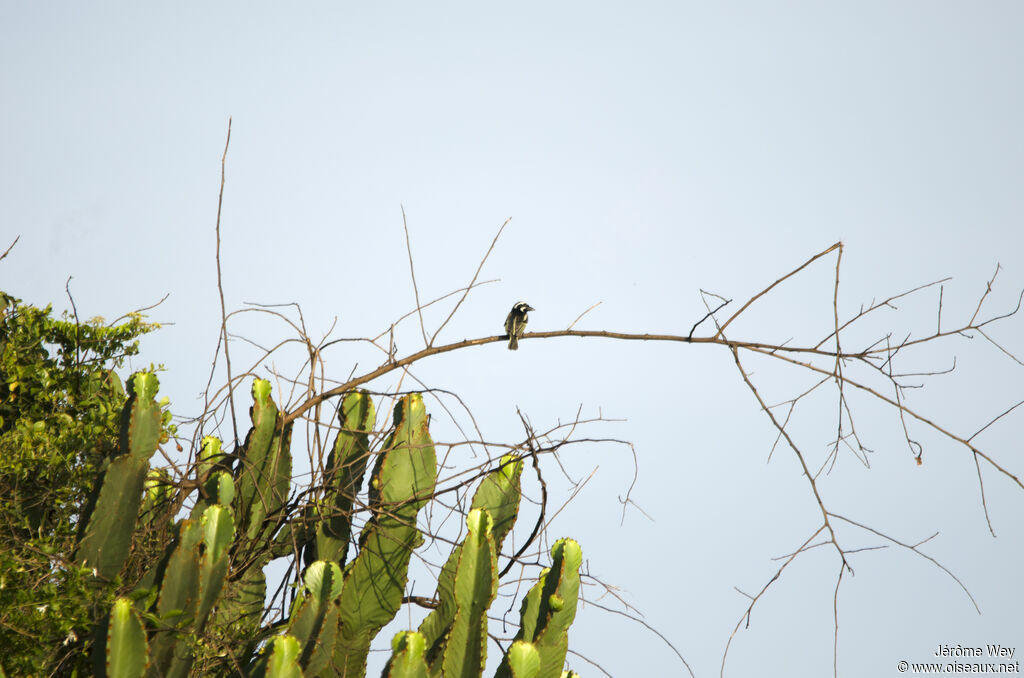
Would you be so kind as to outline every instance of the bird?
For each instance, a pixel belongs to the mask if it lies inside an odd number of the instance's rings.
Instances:
[[[509,350],[518,350],[518,339],[524,334],[528,319],[528,312],[536,310],[525,302],[519,300],[511,309],[505,321],[504,329],[509,340],[508,346]]]

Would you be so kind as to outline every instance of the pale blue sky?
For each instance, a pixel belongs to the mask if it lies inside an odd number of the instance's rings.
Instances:
[[[685,333],[702,314],[700,287],[741,301],[838,239],[845,242],[840,303],[845,316],[873,300],[947,276],[943,325],[970,315],[998,261],[1002,266],[992,308],[1011,309],[1024,280],[1024,8],[1017,2],[519,3],[498,8],[468,3],[303,3],[45,3],[0,5],[0,246],[22,239],[0,268],[0,288],[34,303],[67,307],[63,286],[69,274],[80,314],[112,317],[171,295],[152,317],[173,324],[145,341],[141,364],[163,362],[162,388],[181,415],[197,413],[218,331],[213,229],[227,118],[234,117],[222,227],[227,304],[299,302],[311,335],[321,336],[338,317],[337,336],[375,336],[413,305],[399,206],[406,207],[421,295],[430,299],[467,283],[501,222],[513,217],[481,277],[502,279],[472,294],[441,340],[496,334],[512,301],[532,303],[531,329],[562,329],[587,307],[602,301],[580,328]],[[517,405],[542,429],[582,413],[626,420],[587,433],[633,441],[641,473],[632,497],[654,520],[618,507],[634,470],[628,448],[596,445],[564,452],[564,461],[576,478],[600,470],[551,530],[580,540],[591,573],[616,586],[684,654],[698,676],[717,676],[726,640],[746,605],[733,586],[753,593],[821,520],[792,452],[779,448],[766,466],[774,433],[722,348],[564,340],[524,342],[518,354],[493,345],[433,359],[415,370],[423,381],[461,394],[489,439],[518,439]],[[1020,617],[1024,492],[982,466],[996,540],[987,533],[974,464],[965,451],[918,428],[913,434],[927,445],[923,467],[913,464],[892,413],[860,400],[857,429],[875,451],[868,471],[847,453],[821,484],[829,508],[912,544],[940,532],[924,549],[953,571],[976,596],[982,616],[947,576],[918,556],[891,549],[858,553],[840,591],[839,670],[846,676],[895,676],[898,660],[927,661],[938,644],[1004,643],[1024,652]],[[823,548],[802,557],[762,602],[731,648],[725,675],[822,676],[831,673],[836,553]],[[966,436],[1021,398],[1023,369],[977,337],[908,356],[904,370],[944,369],[956,354],[958,370],[909,395],[914,404]],[[829,332],[834,259],[827,259],[758,305],[732,332],[738,338],[813,343]],[[569,644],[616,676],[683,671],[672,652],[649,631],[593,607],[581,609]],[[930,293],[877,320],[860,339],[932,332],[938,295]],[[834,429],[834,392],[798,409],[792,430],[818,464]],[[1018,413],[977,439],[1000,462],[1022,474]],[[750,360],[748,366],[772,403],[797,395],[807,378]],[[379,357],[341,343],[327,356],[334,379],[377,364]],[[267,345],[290,335],[280,323],[247,316],[232,328]],[[1007,348],[1024,354],[1020,318],[993,332]],[[397,331],[400,355],[422,346],[416,322]],[[844,528],[850,549],[880,545],[878,537]],[[274,364],[291,375],[301,359],[294,354]],[[575,658],[570,665],[588,677],[601,671]],[[438,438],[456,435],[438,414]],[[425,314],[435,329],[449,309]],[[524,504],[524,524],[532,525],[536,508]]]

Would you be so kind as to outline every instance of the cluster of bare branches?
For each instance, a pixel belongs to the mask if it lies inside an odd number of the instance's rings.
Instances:
[[[716,323],[717,331],[709,340],[727,344],[743,380],[778,433],[774,447],[782,440],[798,460],[821,514],[821,523],[795,551],[780,558],[781,566],[755,595],[746,594],[750,602],[730,636],[722,657],[722,675],[732,640],[744,622],[749,626],[752,609],[797,557],[821,546],[831,546],[839,559],[833,599],[834,645],[832,658],[838,657],[838,592],[845,572],[854,573],[847,555],[867,549],[853,549],[840,543],[833,521],[846,523],[925,558],[952,578],[978,610],[978,605],[963,582],[942,564],[919,549],[936,534],[914,544],[908,543],[830,510],[817,484],[820,473],[833,466],[842,448],[848,449],[867,466],[867,449],[856,429],[848,393],[853,388],[891,407],[899,418],[905,441],[918,464],[923,463],[923,445],[913,438],[908,420],[914,420],[969,450],[976,467],[981,500],[990,532],[995,536],[988,510],[981,461],[1024,490],[1022,480],[974,442],[981,433],[1024,403],[1017,401],[969,435],[962,434],[906,405],[904,391],[917,386],[906,379],[950,373],[956,366],[941,371],[898,373],[893,367],[898,354],[950,337],[981,336],[1013,361],[1024,365],[1016,356],[986,333],[987,327],[1018,313],[1024,294],[1022,290],[1013,309],[986,316],[980,315],[1000,269],[998,265],[968,320],[944,329],[942,318],[945,279],[934,281],[871,303],[840,324],[839,295],[843,243],[835,243],[756,294],[723,323]],[[833,302],[833,330],[812,346],[776,346],[727,340],[725,330],[745,310],[784,281],[831,252],[836,252]],[[843,349],[842,332],[879,309],[896,309],[893,302],[939,285],[935,330],[919,338],[908,335],[896,343],[890,333],[856,350]],[[836,434],[825,461],[813,472],[806,453],[786,428],[797,404],[819,388],[831,383],[835,386]],[[740,359],[744,351],[779,360],[818,376],[815,385],[783,403],[767,404]],[[850,375],[850,366],[861,366],[888,386],[890,393]]]
[[[971,317],[952,323],[942,315],[946,279],[931,282],[871,303],[845,318],[839,303],[843,243],[835,243],[786,273],[725,316],[733,301],[720,295],[701,291],[707,313],[684,335],[574,329],[579,317],[565,329],[526,333],[520,341],[576,338],[706,345],[729,350],[742,380],[777,433],[772,450],[781,445],[795,457],[820,515],[820,523],[795,550],[781,557],[779,567],[757,592],[752,594],[722,652],[722,674],[732,641],[758,603],[798,557],[815,549],[830,548],[837,558],[833,612],[836,644],[839,636],[838,592],[845,573],[853,573],[849,556],[858,550],[839,537],[836,527],[840,523],[881,540],[879,547],[897,546],[924,558],[949,575],[974,602],[968,589],[951,571],[921,549],[930,538],[914,543],[895,538],[878,528],[834,512],[819,486],[820,475],[832,469],[843,450],[867,465],[870,451],[856,425],[854,393],[884,405],[899,419],[906,445],[918,464],[923,463],[923,447],[913,432],[922,426],[962,447],[973,458],[986,519],[992,531],[984,484],[985,470],[992,471],[1024,489],[1021,479],[976,442],[980,434],[1024,403],[1011,403],[976,431],[963,432],[908,405],[905,390],[918,386],[910,379],[947,373],[953,369],[902,373],[895,368],[899,357],[949,338],[981,336],[1018,365],[1022,361],[992,337],[990,327],[1017,314],[1024,291],[1011,310],[983,313],[1000,268],[987,283]],[[202,435],[229,425],[237,447],[239,441],[233,392],[255,375],[275,379],[284,423],[303,423],[309,471],[296,477],[286,513],[296,516],[322,496],[325,461],[341,396],[357,388],[374,388],[388,411],[408,388],[432,395],[460,436],[454,441],[438,441],[441,472],[432,504],[421,527],[433,543],[453,544],[459,541],[473,485],[510,450],[531,461],[540,494],[526,498],[537,508],[534,520],[521,520],[510,553],[506,553],[502,576],[517,568],[520,575],[501,584],[511,589],[509,612],[528,567],[539,567],[550,524],[593,475],[575,479],[562,463],[561,452],[581,444],[613,441],[637,456],[629,442],[589,435],[592,428],[610,420],[602,416],[586,417],[579,410],[572,419],[538,430],[525,413],[519,413],[524,438],[513,443],[487,439],[470,407],[455,393],[434,389],[415,375],[414,368],[435,356],[508,339],[503,334],[439,343],[441,333],[473,290],[495,281],[478,279],[508,221],[503,222],[465,287],[424,302],[416,283],[414,260],[404,209],[402,215],[416,306],[374,337],[332,338],[334,325],[319,339],[312,338],[299,304],[249,306],[229,313],[224,309],[219,263],[219,217],[218,213],[218,286],[224,312],[209,384],[222,361],[228,378],[218,390],[207,389],[204,412],[194,420],[190,459],[182,466],[171,461],[180,478],[188,478]],[[782,283],[834,255],[831,322],[820,339],[802,344],[742,339],[732,329],[750,308],[767,297]],[[883,334],[865,345],[853,346],[852,328],[911,296],[923,294],[939,288],[935,327],[918,336]],[[835,435],[824,461],[815,464],[790,425],[801,402],[831,387]],[[752,357],[774,361],[815,379],[810,387],[778,403],[768,402],[744,362]],[[284,322],[293,335],[271,346],[229,332],[229,322],[241,314],[265,314]],[[357,364],[340,380],[324,358],[330,349],[354,343],[370,346],[380,357],[377,366],[359,371]],[[598,591],[586,603],[646,623],[617,593],[615,587],[589,575],[584,579]],[[397,352],[394,330],[412,317],[418,320],[423,347],[402,356]],[[544,476],[550,458],[573,488],[560,506],[552,506]],[[300,558],[295,552],[274,601],[282,615],[295,591],[283,585],[300,577]],[[250,344],[258,353],[244,369],[233,369],[227,350],[232,339]],[[290,346],[298,346],[305,358],[289,377],[276,368],[275,356]],[[426,328],[423,311],[440,304],[451,304],[447,315],[433,332]],[[436,604],[429,596],[410,594],[405,602],[426,607]],[[384,424],[375,431],[370,449],[378,448],[388,431]],[[368,507],[356,503],[355,535]],[[425,567],[436,574],[442,565],[418,554]],[[472,449],[473,463],[452,454],[462,448]],[[618,610],[598,602],[606,595],[617,598]],[[623,510],[632,505],[632,483],[622,499]],[[381,389],[385,377],[398,380]]]
[[[817,483],[820,475],[832,467],[842,450],[849,450],[866,465],[868,450],[856,428],[851,391],[861,392],[891,408],[900,421],[906,444],[918,463],[922,463],[923,447],[913,436],[914,421],[965,447],[976,463],[982,502],[988,517],[981,461],[1023,489],[1021,480],[976,443],[976,436],[1023,403],[1013,404],[972,434],[959,433],[907,405],[903,392],[914,385],[906,381],[923,373],[901,374],[894,367],[898,355],[948,337],[981,335],[1014,361],[1021,362],[985,331],[993,324],[1016,314],[1021,304],[1006,312],[982,316],[982,310],[997,276],[990,279],[970,319],[943,328],[942,313],[943,279],[871,303],[842,321],[838,300],[843,245],[838,242],[776,280],[726,318],[722,312],[732,302],[718,295],[703,293],[708,313],[685,335],[565,329],[524,334],[523,340],[550,340],[567,337],[669,342],[718,346],[730,351],[742,379],[777,432],[774,448],[782,441],[798,461],[820,512],[820,524],[796,550],[784,557],[773,577],[755,594],[749,595],[749,603],[728,641],[722,660],[723,673],[730,642],[760,599],[798,556],[825,545],[836,553],[839,564],[835,582],[837,594],[845,572],[853,572],[847,555],[856,551],[840,540],[835,527],[837,520],[925,558],[947,573],[970,596],[965,586],[953,573],[920,549],[924,542],[908,543],[831,510]],[[560,460],[559,452],[576,444],[614,441],[636,454],[626,441],[579,435],[580,430],[608,420],[601,416],[586,418],[579,412],[569,421],[538,432],[525,414],[520,414],[525,437],[513,443],[487,440],[469,406],[455,393],[433,389],[414,374],[415,365],[433,356],[506,339],[502,334],[437,344],[438,334],[472,290],[491,281],[477,282],[486,253],[468,285],[425,303],[420,302],[377,336],[353,339],[311,338],[299,305],[253,306],[224,315],[223,338],[245,341],[258,349],[258,356],[242,371],[230,375],[227,383],[209,396],[209,406],[196,424],[192,448],[206,431],[235,416],[231,395],[234,389],[253,376],[272,376],[277,382],[286,422],[305,423],[309,472],[298,477],[288,512],[295,516],[323,493],[324,465],[339,396],[359,387],[372,386],[388,374],[397,377],[397,386],[377,393],[392,408],[407,382],[432,395],[462,436],[457,441],[438,441],[442,468],[451,472],[439,478],[432,511],[428,511],[424,528],[431,540],[445,544],[457,543],[462,534],[445,534],[447,525],[462,527],[471,488],[503,454],[513,450],[531,461],[539,482],[538,515],[525,539],[508,554],[502,576],[515,567],[539,566],[548,527],[564,506],[551,510],[540,459],[549,454],[573,487],[568,503],[589,479],[573,479]],[[733,338],[731,328],[744,312],[783,282],[829,254],[836,255],[832,323],[826,336],[812,344],[778,344]],[[938,286],[940,291],[935,330],[924,336],[907,336],[896,342],[889,334],[866,346],[846,348],[844,339],[853,325],[879,310],[894,308],[894,302]],[[835,437],[824,462],[816,466],[787,427],[800,402],[831,384],[836,404]],[[768,404],[743,362],[751,355],[769,358],[816,376],[813,386],[780,403]],[[268,347],[228,332],[227,322],[241,313],[268,314],[286,323],[295,336]],[[351,341],[371,345],[381,356],[380,364],[357,375],[354,367],[345,380],[332,379],[324,357],[326,350]],[[394,336],[396,325],[418,317],[425,346],[407,355],[396,355]],[[273,355],[290,344],[300,345],[306,356],[296,376],[287,377],[273,367]],[[426,332],[422,310],[458,297],[445,321],[432,333]],[[478,461],[467,465],[451,458],[454,450],[469,446]],[[429,597],[410,595],[406,601],[428,607],[435,603]],[[614,593],[614,587],[589,577],[603,594]],[[297,580],[300,568],[297,556],[292,562],[289,576]],[[289,608],[282,585],[277,610]],[[379,445],[388,431],[383,427],[376,432],[374,443]],[[419,556],[435,573],[442,564]],[[700,326],[712,322],[713,331],[697,336]],[[621,599],[626,614],[641,620]],[[632,501],[628,490],[623,501],[624,510]],[[522,576],[505,584],[518,587]],[[838,605],[834,611],[838,643]],[[868,377],[855,377],[856,367]],[[369,510],[362,504],[357,513]]]

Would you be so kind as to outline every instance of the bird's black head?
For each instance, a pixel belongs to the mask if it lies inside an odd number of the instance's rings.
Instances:
[[[513,306],[512,311],[518,314],[525,315],[529,311],[536,310],[525,302],[519,301]]]

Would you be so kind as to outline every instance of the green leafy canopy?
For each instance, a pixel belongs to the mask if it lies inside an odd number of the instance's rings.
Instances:
[[[126,359],[138,353],[139,337],[160,327],[134,312],[108,325],[101,317],[79,322],[67,312],[56,318],[50,305],[40,309],[0,291],[0,642],[9,658],[21,658],[23,665],[5,663],[5,669],[13,675],[29,675],[61,647],[75,629],[88,625],[87,577],[60,555],[71,553],[80,513],[100,465],[117,446],[120,414],[125,402],[125,392],[114,370],[123,366]],[[164,428],[170,434],[169,413],[165,413]]]

